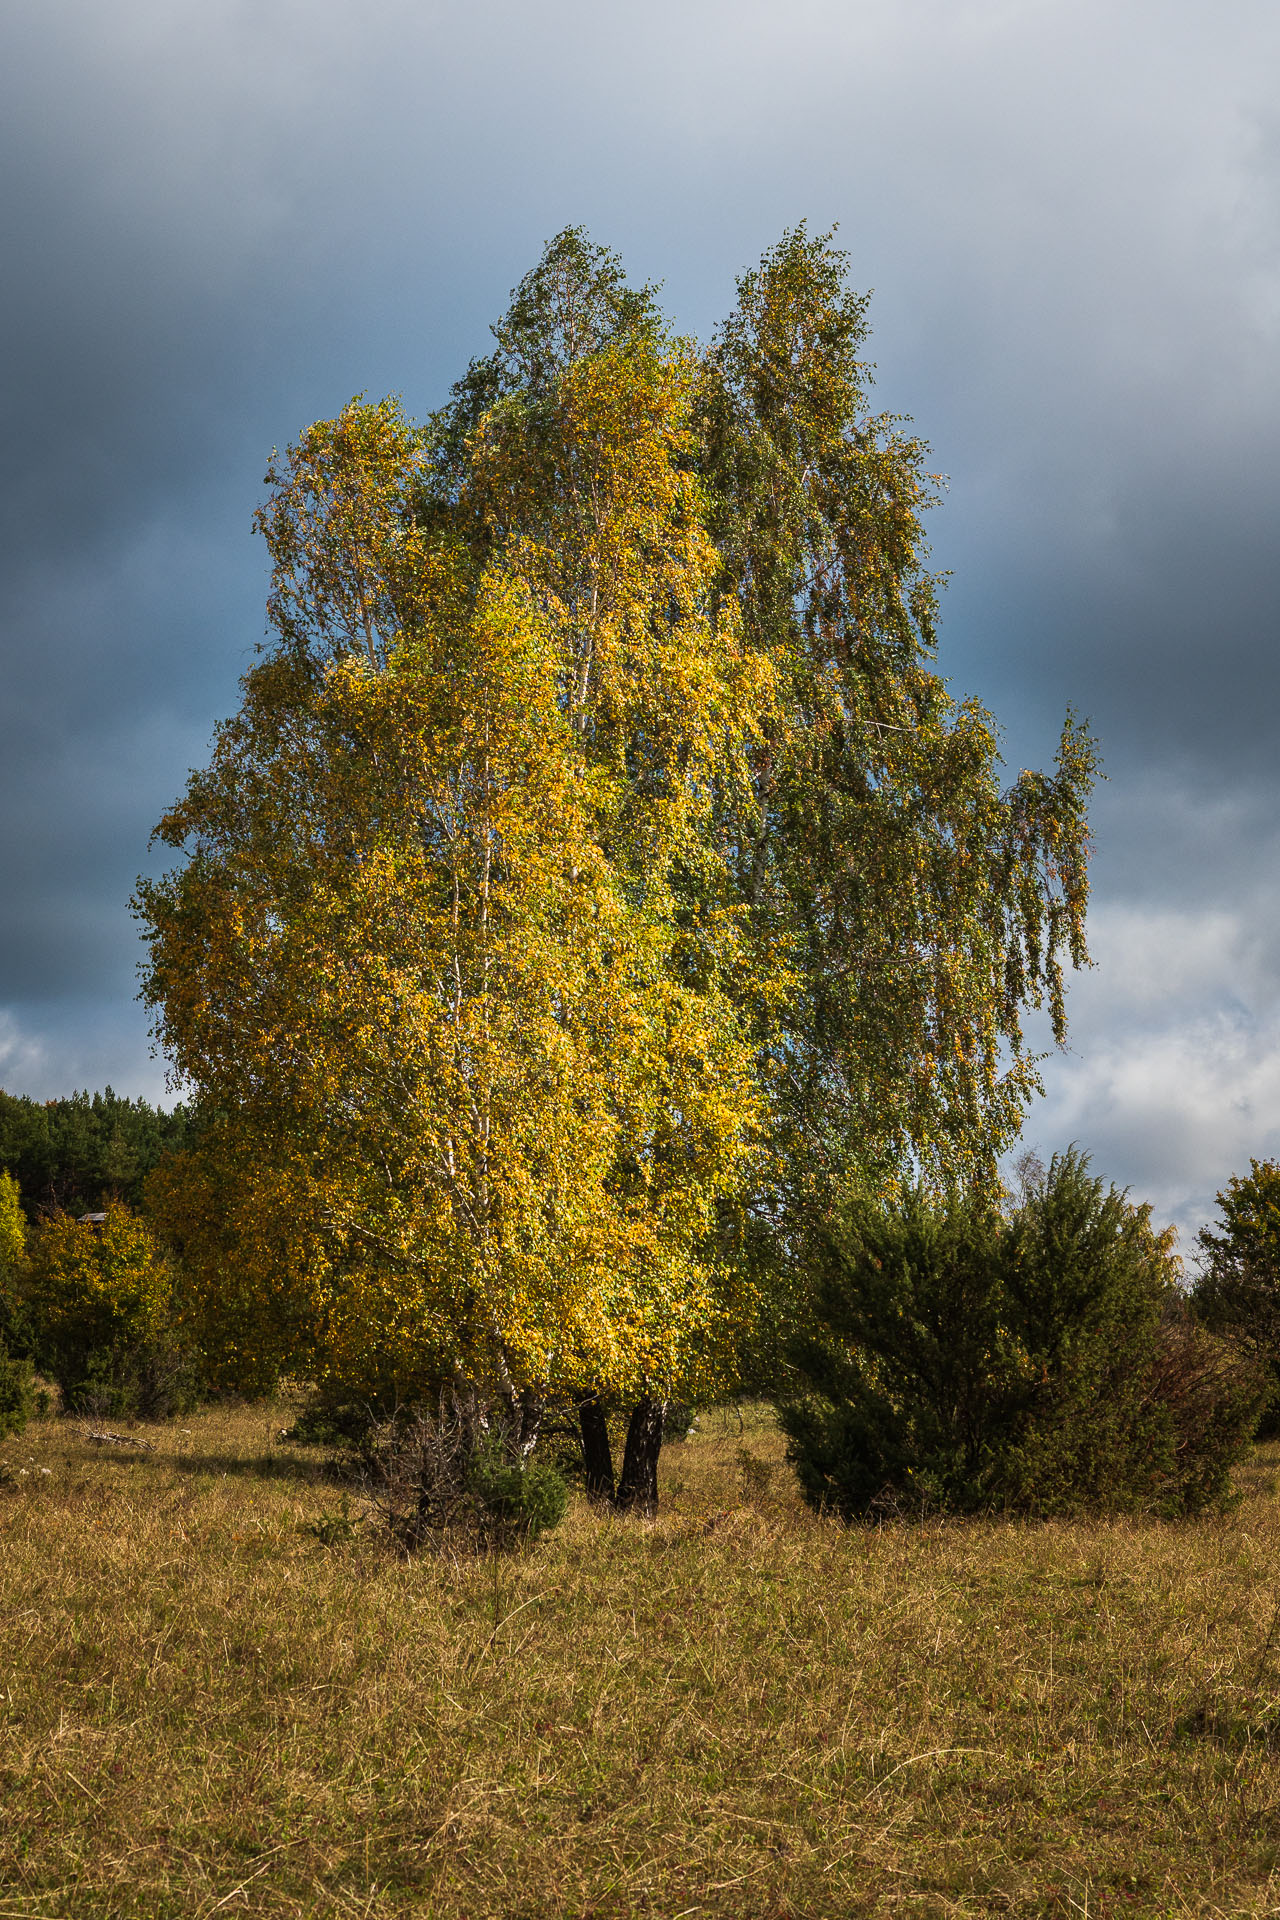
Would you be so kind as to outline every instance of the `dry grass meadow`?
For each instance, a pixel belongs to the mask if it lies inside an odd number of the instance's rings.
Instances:
[[[526,1557],[464,1563],[399,1558],[361,1528],[307,1529],[344,1508],[319,1454],[279,1442],[287,1407],[207,1413],[171,1428],[135,1429],[154,1449],[96,1446],[65,1422],[43,1420],[0,1449],[0,1916],[212,1920],[213,1915],[437,1916],[446,1920],[605,1920],[609,1916],[709,1916],[1257,1914],[1280,1912],[1280,1524],[1272,1453],[1248,1468],[1246,1500],[1230,1520],[1193,1526],[957,1524],[847,1532],[802,1510],[766,1416],[704,1415],[702,1432],[664,1454],[664,1513],[653,1523],[604,1518],[576,1502],[561,1530]]]

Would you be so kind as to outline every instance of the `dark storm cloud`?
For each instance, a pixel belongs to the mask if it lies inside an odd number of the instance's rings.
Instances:
[[[0,454],[0,804],[0,1082],[52,1094],[79,1078],[159,1090],[130,988],[137,944],[125,905],[154,820],[205,746],[262,629],[263,561],[246,532],[269,448],[358,390],[400,390],[418,414],[437,400],[550,232],[573,219],[621,250],[635,276],[662,279],[676,321],[705,334],[732,298],[732,277],[795,218],[840,225],[858,283],[873,286],[880,404],[915,415],[951,485],[934,527],[937,563],[951,570],[941,663],[959,693],[978,692],[1004,722],[1014,764],[1045,759],[1068,701],[1093,718],[1112,778],[1098,806],[1098,967],[1076,994],[1075,1053],[1049,1067],[1050,1098],[1032,1127],[1047,1146],[1074,1132],[1188,1219],[1251,1141],[1280,1141],[1280,1054],[1274,953],[1278,587],[1272,542],[1280,496],[1278,141],[1272,99],[1280,20],[1269,0],[1210,10],[1188,0],[767,0],[661,0],[642,10],[560,4],[190,0],[15,0],[0,31],[3,444]]]

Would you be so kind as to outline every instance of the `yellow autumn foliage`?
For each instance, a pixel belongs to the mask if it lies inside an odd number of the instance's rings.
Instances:
[[[149,1223],[121,1202],[110,1202],[99,1225],[78,1221],[63,1213],[43,1218],[30,1237],[30,1265],[25,1287],[42,1347],[57,1356],[66,1356],[72,1369],[84,1355],[97,1351],[135,1348],[155,1338],[167,1326],[172,1290],[172,1271]]]
[[[205,768],[158,828],[183,864],[139,891],[158,1035],[201,1102],[204,1136],[155,1189],[198,1285],[207,1340],[247,1377],[289,1363],[354,1392],[388,1399],[452,1380],[538,1393],[696,1394],[741,1366],[768,1374],[805,1235],[849,1185],[891,1194],[904,1177],[989,1188],[1038,1080],[1021,1019],[1042,1004],[1064,1035],[1063,962],[1084,963],[1092,739],[1069,715],[1054,770],[1001,784],[996,722],[978,701],[956,701],[933,666],[937,584],[926,568],[922,515],[935,493],[920,444],[896,418],[868,413],[865,310],[830,239],[797,228],[740,281],[737,307],[706,351],[667,334],[650,291],[627,288],[619,263],[573,228],[556,237],[444,408],[420,429],[391,401],[354,401],[273,461],[258,524],[272,555],[271,638]]]
[[[16,1268],[22,1260],[26,1244],[26,1224],[21,1205],[18,1183],[6,1170],[0,1170],[0,1271]]]
[[[183,869],[141,891],[152,931],[151,991],[175,1065],[224,1116],[211,1139],[152,1191],[213,1299],[253,1295],[231,1319],[253,1328],[279,1284],[262,1273],[261,1247],[293,1238],[291,1297],[307,1292],[313,1370],[353,1391],[407,1393],[439,1381],[485,1378],[506,1387],[692,1390],[713,1374],[727,1297],[704,1253],[717,1203],[740,1178],[758,1112],[749,1047],[720,976],[739,960],[739,924],[728,910],[679,925],[670,869],[693,846],[713,751],[755,723],[735,633],[706,608],[715,562],[676,460],[691,386],[686,367],[651,360],[634,375],[619,361],[559,394],[555,457],[592,463],[572,565],[551,541],[523,536],[468,581],[464,556],[406,530],[418,449],[394,406],[353,405],[290,452],[263,523],[278,563],[273,608],[282,643],[246,678],[244,706],[160,833],[191,855]],[[521,469],[497,422],[477,485],[486,515],[518,512]],[[536,470],[523,479],[535,503],[545,480]]]

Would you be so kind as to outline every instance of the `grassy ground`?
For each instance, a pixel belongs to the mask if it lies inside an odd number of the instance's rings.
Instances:
[[[326,1548],[305,1525],[342,1508],[317,1454],[278,1443],[279,1408],[202,1415],[171,1429],[136,1429],[156,1450],[96,1447],[64,1423],[44,1421],[0,1447],[11,1477],[0,1489],[0,1916],[440,1916],[442,1920],[606,1920],[606,1916],[844,1916],[856,1914],[1256,1914],[1280,1912],[1280,1528],[1271,1454],[1249,1468],[1245,1504],[1225,1524],[965,1525],[846,1532],[801,1510],[767,1421],[718,1416],[664,1458],[665,1511],[655,1523],[609,1520],[576,1503],[561,1530],[528,1558],[475,1564],[401,1560],[361,1533]]]

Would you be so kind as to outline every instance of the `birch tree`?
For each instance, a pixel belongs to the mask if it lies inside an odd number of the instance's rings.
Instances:
[[[1064,1034],[1063,964],[1083,964],[1092,740],[1068,716],[1055,770],[1002,783],[995,720],[977,701],[955,701],[935,668],[937,584],[928,570],[923,517],[935,494],[923,445],[900,420],[870,412],[866,309],[829,238],[789,233],[740,284],[736,309],[707,349],[667,331],[652,288],[631,289],[616,258],[571,228],[552,242],[444,408],[419,430],[391,403],[354,402],[274,463],[259,523],[273,558],[269,643],[205,769],[158,830],[184,862],[138,895],[153,955],[146,989],[175,1067],[219,1114],[186,1190],[221,1194],[222,1241],[187,1210],[186,1238],[227,1264],[228,1183],[277,1194],[280,1244],[290,1239],[312,1370],[384,1395],[452,1385],[501,1397],[530,1433],[549,1394],[579,1406],[592,1485],[613,1489],[604,1407],[633,1409],[620,1495],[652,1505],[665,1399],[723,1385],[763,1362],[808,1229],[851,1184],[886,1193],[908,1178],[987,1186],[1038,1082],[1021,1023],[1041,1003]]]
[[[222,1117],[207,1148],[293,1170],[282,1191],[319,1231],[324,1273],[310,1280],[317,1369],[372,1397],[452,1389],[500,1396],[530,1442],[547,1395],[595,1392],[655,1400],[710,1384],[727,1304],[708,1249],[715,1205],[738,1184],[758,1108],[739,1015],[721,982],[740,945],[732,915],[682,926],[671,872],[698,848],[709,755],[751,723],[734,631],[706,611],[716,561],[675,458],[692,389],[689,367],[655,350],[634,360],[597,358],[558,394],[563,459],[590,448],[590,540],[569,586],[550,540],[470,541],[414,521],[427,444],[392,404],[354,404],[278,461],[261,523],[276,565],[270,608],[275,640],[245,680],[243,705],[159,833],[188,857],[169,877],[139,888],[153,955],[147,989],[174,1067]],[[482,527],[517,508],[524,478],[509,420],[490,423],[475,481]]]

